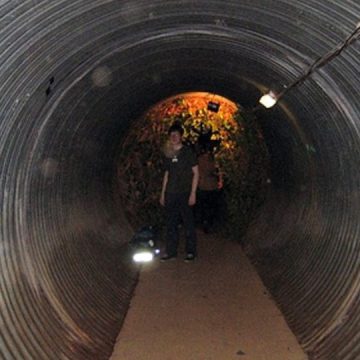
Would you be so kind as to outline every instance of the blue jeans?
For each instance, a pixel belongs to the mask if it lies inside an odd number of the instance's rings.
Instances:
[[[179,231],[178,227],[180,223],[181,219],[184,225],[186,240],[186,252],[189,253],[197,254],[196,249],[197,238],[196,237],[195,226],[193,212],[193,208],[188,205],[190,193],[166,193],[165,196],[166,223],[167,227],[166,240],[166,251],[169,256],[176,256],[179,242]]]

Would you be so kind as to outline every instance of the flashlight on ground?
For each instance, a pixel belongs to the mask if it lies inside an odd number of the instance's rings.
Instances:
[[[153,226],[145,226],[135,233],[133,237],[130,242],[130,245],[132,249],[132,258],[135,263],[146,263],[150,262],[154,260],[155,256],[159,255],[160,251],[157,246],[157,236],[156,231]]]

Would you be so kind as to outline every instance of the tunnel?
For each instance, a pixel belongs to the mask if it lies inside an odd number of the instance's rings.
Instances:
[[[171,0],[142,1],[138,0],[3,0],[0,5],[0,112],[1,286],[0,307],[1,337],[0,358],[8,359],[108,359],[126,313],[137,279],[137,273],[127,259],[127,244],[133,231],[124,213],[114,185],[116,157],[119,144],[139,116],[158,101],[182,92],[191,91],[215,92],[251,109],[256,106],[261,95],[270,90],[280,92],[304,73],[315,60],[332,50],[352,32],[359,22],[360,6],[356,1],[329,0],[239,0],[235,1]],[[241,243],[310,359],[360,359],[360,278],[359,175],[360,159],[359,92],[360,42],[355,40],[342,53],[288,92],[274,108],[260,110],[257,115],[271,159],[271,168],[267,198]]]

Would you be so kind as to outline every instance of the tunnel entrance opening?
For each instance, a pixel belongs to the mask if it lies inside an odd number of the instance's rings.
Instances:
[[[205,152],[212,154],[216,165],[216,173],[213,174],[217,181],[215,214],[213,230],[221,232],[224,236],[239,239],[244,235],[248,226],[256,211],[265,200],[268,177],[269,159],[267,149],[260,129],[254,116],[245,112],[241,106],[220,95],[200,91],[181,93],[162,100],[150,108],[136,120],[127,134],[123,138],[118,150],[116,190],[120,195],[120,200],[125,210],[125,214],[134,228],[151,225],[164,229],[164,217],[159,202],[161,186],[163,159],[168,155],[167,130],[174,121],[180,122],[185,129],[184,140],[199,157]],[[202,221],[201,201],[198,201],[195,212],[197,222],[200,226]]]
[[[228,96],[233,95],[249,108],[268,90],[281,91],[302,77],[313,63],[344,40],[360,20],[360,7],[357,1],[324,0],[276,1],[100,1],[5,1],[1,3],[1,124],[0,128],[1,186],[1,293],[2,355],[12,359],[92,358],[84,355],[83,347],[102,358],[109,344],[108,334],[113,333],[126,309],[132,286],[132,272],[107,255],[130,238],[131,233],[121,207],[118,215],[113,196],[117,150],[122,136],[143,110],[163,98],[183,91],[212,88]],[[266,112],[262,127],[271,158],[271,193],[254,226],[254,233],[247,232],[251,246],[248,252],[264,265],[261,275],[268,288],[275,284],[272,294],[282,306],[290,324],[314,359],[354,359],[360,357],[360,286],[359,205],[360,161],[359,85],[360,48],[355,40],[344,52],[289,91],[275,107]]]

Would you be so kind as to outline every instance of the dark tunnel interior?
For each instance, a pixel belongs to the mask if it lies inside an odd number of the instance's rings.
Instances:
[[[108,359],[126,311],[137,279],[137,272],[127,263],[125,247],[132,233],[113,186],[118,145],[137,117],[161,99],[186,91],[216,92],[248,108],[255,107],[261,95],[269,90],[279,91],[304,73],[312,62],[338,45],[357,26],[360,16],[360,5],[355,1],[329,0],[239,0],[235,1],[169,0],[142,1],[138,0],[19,0],[5,0],[0,3],[0,123],[1,283],[0,310],[1,338],[0,357],[6,359]],[[312,359],[360,359],[360,276],[359,177],[360,155],[359,91],[360,41],[355,41],[340,55],[289,92],[274,108],[260,111],[258,117],[271,158],[271,179],[267,200],[246,235],[244,247],[281,309],[304,349]]]

